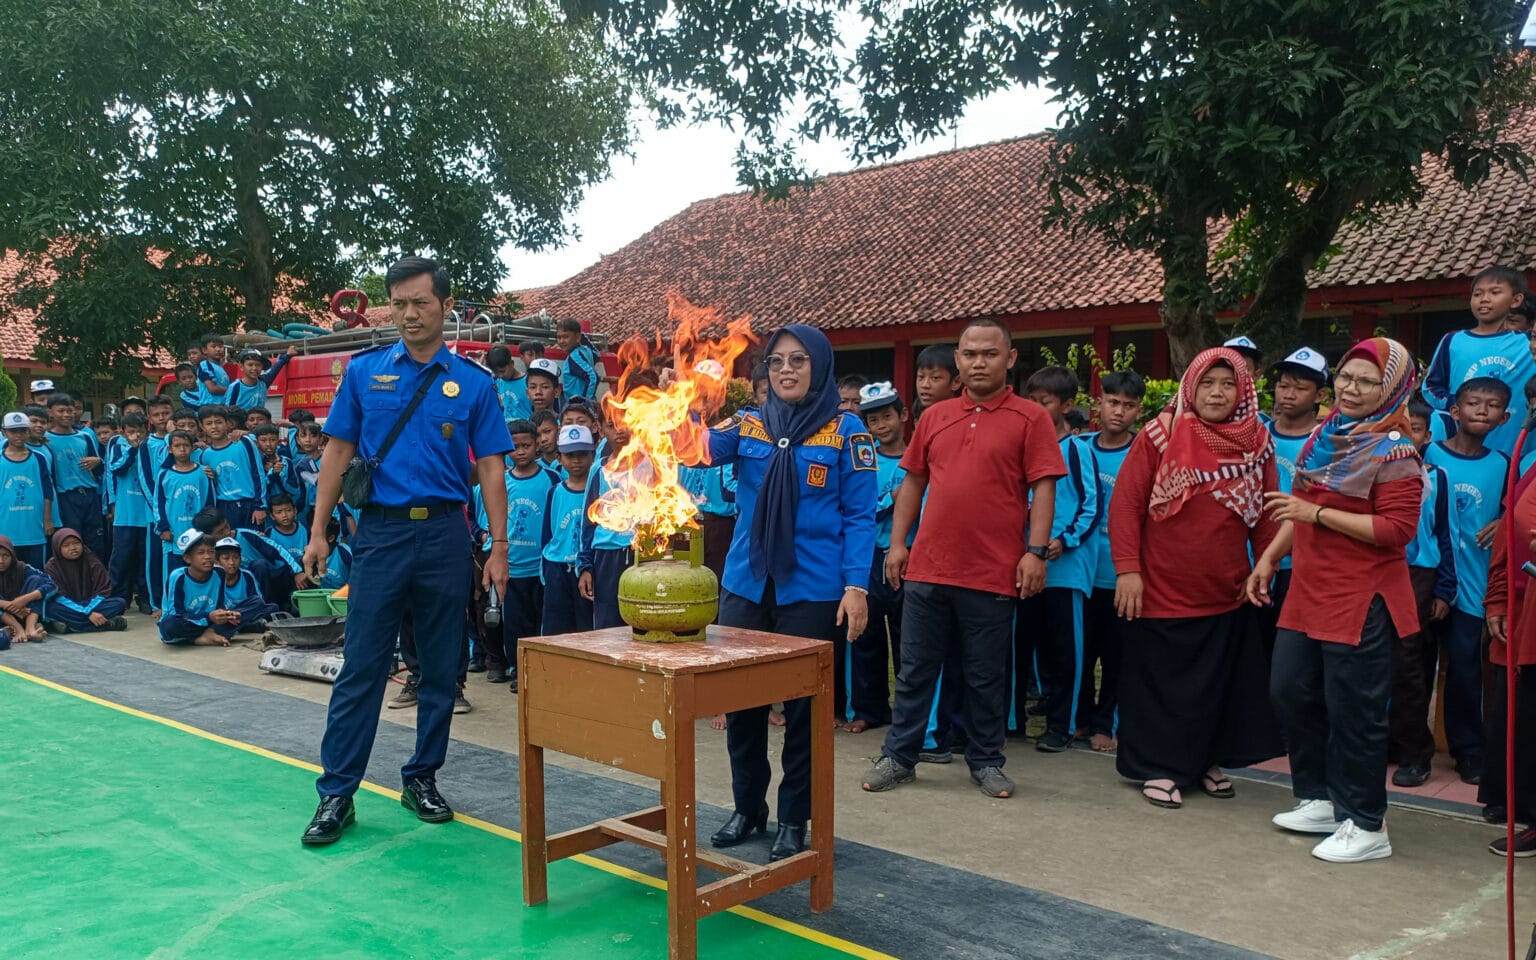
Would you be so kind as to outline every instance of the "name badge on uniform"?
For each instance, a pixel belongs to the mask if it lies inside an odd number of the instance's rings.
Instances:
[[[813,464],[808,467],[807,481],[808,485],[814,487],[825,487],[827,478],[827,469],[825,465],[817,464]]]
[[[444,396],[450,398],[454,398],[458,396],[460,392],[460,386],[456,381],[448,380],[443,383],[441,388]]]

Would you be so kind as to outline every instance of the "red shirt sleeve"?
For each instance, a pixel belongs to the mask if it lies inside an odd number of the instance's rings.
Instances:
[[[1031,484],[1043,479],[1065,477],[1066,467],[1052,422],[1042,408],[1030,402],[1031,409],[1026,415],[1028,423],[1023,453],[1023,467],[1026,483]]]
[[[1507,574],[1508,554],[1508,524],[1500,521],[1492,548],[1485,600],[1485,613],[1487,617],[1506,616],[1508,611],[1508,578]],[[1499,645],[1495,639],[1494,644]]]
[[[1416,535],[1423,497],[1423,481],[1421,477],[1411,476],[1372,487],[1373,530],[1377,545],[1384,547],[1405,547]]]
[[[1148,507],[1156,459],[1155,446],[1142,433],[1134,441],[1117,477],[1109,512],[1109,532],[1113,563],[1117,574],[1141,573],[1142,534]]]

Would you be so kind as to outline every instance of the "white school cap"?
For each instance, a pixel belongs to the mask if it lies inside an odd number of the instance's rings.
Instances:
[[[1328,365],[1324,356],[1319,351],[1303,346],[1275,364],[1275,372],[1289,372],[1322,383],[1327,383]]]
[[[55,390],[54,382],[50,379],[40,379],[30,382],[30,392],[34,393],[47,392],[51,392]]]
[[[13,411],[5,414],[3,420],[3,430],[22,429],[30,429],[30,419],[26,413]]]
[[[239,541],[233,537],[226,537],[217,541],[216,546],[217,550],[233,549],[238,551],[242,549]]]
[[[901,398],[891,382],[887,381],[869,383],[860,389],[858,405],[860,412],[870,412],[894,404],[900,404]]]
[[[537,373],[550,377],[558,382],[561,378],[561,372],[558,363],[552,359],[540,357],[531,361],[527,365],[527,374],[531,375]]]
[[[193,528],[189,528],[177,537],[176,546],[178,553],[185,554],[203,540],[210,539],[210,535]]]
[[[1256,359],[1262,356],[1262,351],[1258,345],[1247,336],[1239,336],[1227,340],[1223,343],[1224,347],[1232,349],[1242,354],[1251,356]]]
[[[589,427],[578,424],[571,424],[560,428],[557,441],[557,450],[562,453],[595,451],[596,445]]]

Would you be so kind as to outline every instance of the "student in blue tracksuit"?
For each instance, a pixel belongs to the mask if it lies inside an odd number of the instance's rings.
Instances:
[[[239,541],[233,538],[223,538],[216,543],[217,574],[223,577],[224,607],[240,615],[235,632],[263,629],[266,620],[279,611],[278,607],[264,599],[255,578],[251,572],[242,568],[241,561],[242,550]]]
[[[487,681],[508,682],[513,693],[518,690],[517,645],[522,638],[539,635],[543,601],[541,534],[544,528],[544,512],[552,491],[563,482],[559,476],[538,464],[536,453],[536,430],[531,421],[524,419],[508,423],[513,445],[505,481],[507,501],[508,581],[502,601],[502,618],[500,628],[488,627],[481,635],[487,639]],[[483,556],[489,553],[493,537],[481,493],[477,488],[475,498],[475,535]]]
[[[298,345],[290,345],[286,352],[278,355],[275,362],[266,357],[260,350],[250,349],[243,350],[236,356],[242,370],[242,377],[229,385],[221,404],[248,410],[265,409],[271,385],[290,359],[298,354]]]
[[[1450,486],[1451,513],[1453,518],[1455,564],[1458,581],[1455,601],[1441,638],[1448,650],[1445,692],[1445,733],[1461,779],[1472,784],[1480,779],[1484,756],[1484,736],[1481,711],[1484,608],[1492,541],[1498,524],[1509,460],[1502,452],[1485,445],[1488,437],[1508,420],[1509,385],[1496,378],[1480,377],[1463,381],[1450,408],[1459,426],[1455,437],[1427,446],[1424,462],[1442,469]]]
[[[1437,346],[1425,375],[1422,391],[1425,399],[1438,410],[1444,411],[1450,408],[1461,385],[1469,379],[1490,378],[1504,382],[1513,397],[1523,397],[1526,383],[1536,376],[1536,365],[1533,361],[1527,334],[1507,328],[1510,315],[1520,307],[1528,293],[1523,272],[1504,266],[1493,266],[1483,270],[1474,277],[1469,305],[1475,321],[1471,329],[1455,331],[1445,336]],[[1512,453],[1522,419],[1514,416],[1491,432],[1483,444],[1509,457]]]
[[[196,403],[197,408],[207,405],[224,405],[231,381],[223,365],[226,353],[226,346],[218,334],[208,333],[201,338],[202,356],[196,366],[196,380],[198,388]]]
[[[877,446],[876,544],[871,567],[868,600],[868,626],[850,649],[847,731],[856,734],[872,727],[888,725],[891,718],[890,665],[900,665],[902,590],[891,588],[885,577],[884,566],[890,542],[895,495],[907,473],[899,464],[907,445],[903,434],[907,419],[902,399],[889,381],[868,384],[860,388],[858,410]],[[915,537],[916,527],[908,536],[908,546]]]
[[[557,329],[557,346],[568,354],[562,366],[561,385],[565,398],[583,397],[594,400],[601,380],[600,357],[596,348],[582,330],[580,322],[573,319],[567,319],[560,322]]]
[[[189,410],[194,417],[197,410],[202,403],[202,390],[197,379],[197,366],[191,363],[178,363],[174,369],[176,380],[174,387],[166,387],[180,409]],[[173,421],[177,418],[173,415]]]
[[[239,614],[226,608],[223,572],[216,570],[215,542],[209,535],[195,529],[188,529],[178,536],[175,546],[183,560],[183,566],[173,572],[168,581],[164,606],[158,625],[162,642],[173,645],[225,646],[238,628]]]
[[[291,460],[280,453],[280,430],[272,423],[261,423],[250,430],[248,435],[255,444],[260,456],[266,495],[270,508],[270,500],[276,495],[285,495],[297,503],[302,502],[305,494],[305,486]]]
[[[192,528],[195,517],[205,508],[214,505],[215,493],[213,481],[192,458],[195,448],[194,435],[178,429],[169,435],[166,447],[173,462],[160,470],[155,481],[155,504],[153,538],[161,547],[150,579],[151,605],[156,610],[163,609],[164,588],[171,572],[182,565],[181,553],[175,549],[176,531]]]
[[[593,602],[593,629],[601,629],[622,626],[624,622],[618,611],[618,582],[625,569],[634,563],[634,553],[632,547],[633,533],[618,532],[598,524],[591,519],[592,506],[612,488],[612,478],[606,468],[606,462],[628,439],[627,433],[617,445],[608,445],[606,450],[594,450],[595,462],[588,481],[586,503],[582,516],[582,541],[578,559],[579,588],[583,596]],[[562,427],[562,434],[570,428]]]
[[[141,612],[149,612],[152,608],[147,576],[152,557],[158,557],[160,550],[152,550],[150,531],[153,509],[150,452],[147,445],[148,421],[143,414],[132,413],[124,415],[121,434],[110,441],[106,453],[107,472],[114,480],[115,502],[110,570],[115,596],[131,606],[137,595]]]
[[[254,441],[242,436],[239,440],[230,439],[230,420],[226,407],[214,404],[201,408],[197,417],[208,445],[197,452],[196,460],[211,473],[216,492],[216,504],[233,527],[241,529],[264,524],[267,504],[267,487],[259,450]]]
[[[542,634],[549,635],[592,630],[593,606],[589,593],[581,591],[578,565],[589,475],[592,468],[596,443],[589,429],[578,424],[560,428],[558,442],[560,463],[566,475],[563,482],[551,488],[545,504],[541,537],[543,597]]]
[[[20,559],[9,537],[0,534],[0,624],[16,643],[43,639],[48,635],[41,621],[46,602],[56,593],[56,587],[44,572]]]
[[[1021,730],[1024,724],[1023,695],[1029,670],[1037,664],[1047,728],[1035,744],[1038,752],[1064,752],[1071,744],[1082,683],[1085,605],[1092,588],[1098,563],[1100,526],[1098,468],[1090,441],[1071,434],[1065,416],[1073,409],[1080,385],[1076,375],[1067,367],[1052,364],[1033,373],[1026,384],[1026,394],[1052,416],[1067,473],[1056,481],[1055,512],[1048,549],[1046,588],[1037,596],[1020,602],[1020,616],[1015,625],[1015,710]],[[1025,654],[1020,639],[1032,635],[1038,638],[1033,665]]]
[[[263,532],[266,538],[294,558],[301,558],[308,544],[309,532],[298,520],[298,510],[292,498],[285,494],[276,494],[269,499],[269,523]]]
[[[517,368],[509,348],[498,344],[486,353],[486,365],[494,374],[494,380],[505,421],[511,422],[528,418],[532,413],[532,407],[529,402],[526,375]]]
[[[842,643],[861,636],[868,622],[869,575],[875,546],[878,473],[874,442],[857,416],[840,411],[831,344],[818,329],[791,323],[770,336],[765,348],[771,388],[761,410],[741,414],[709,431],[710,463],[734,463],[740,514],[722,578],[719,622],[723,625],[833,641],[839,661]],[[766,796],[771,776],[768,754],[768,704],[728,714],[727,741],[732,769],[734,813],[710,841],[717,847],[732,846],[767,828],[768,810]],[[786,724],[777,812],[779,824],[769,860],[781,860],[804,850],[805,825],[810,813],[810,701],[804,698],[784,703]]]
[[[0,522],[0,533],[10,537],[19,558],[35,567],[43,567],[46,553],[45,545],[54,531],[53,501],[55,497],[50,466],[47,460],[28,445],[31,431],[27,414],[12,411],[4,416],[5,447],[0,456]]]
[[[1458,593],[1450,479],[1442,468],[1426,462],[1426,485],[1416,537],[1405,549],[1421,630],[1398,640],[1393,653],[1393,680],[1389,707],[1390,757],[1400,764],[1391,777],[1395,786],[1416,787],[1427,781],[1436,747],[1429,725],[1429,703],[1438,667],[1438,646],[1435,641],[1435,627],[1448,619]],[[1430,442],[1433,409],[1417,395],[1408,405],[1411,436],[1423,456]]]
[[[1303,346],[1275,365],[1271,371],[1273,391],[1273,418],[1266,424],[1273,439],[1278,492],[1290,494],[1296,470],[1296,459],[1317,426],[1321,394],[1328,381],[1328,365],[1323,355],[1312,347]],[[1258,610],[1265,653],[1272,652],[1276,640],[1278,619],[1292,576],[1289,555],[1281,561],[1270,591],[1271,605]]]
[[[127,623],[122,615],[127,609],[126,602],[113,595],[112,584],[106,566],[84,546],[77,532],[69,528],[60,528],[54,532],[50,544],[51,557],[43,571],[53,583],[56,591],[46,600],[47,631],[58,635],[79,632],[126,629]]]
[[[62,524],[80,531],[84,543],[99,555],[105,554],[105,534],[101,484],[102,452],[92,429],[76,427],[73,397],[56,392],[50,398],[48,409],[50,426],[47,438],[53,458],[55,492]]]
[[[254,575],[265,598],[285,609],[289,608],[292,592],[306,576],[303,572],[301,557],[293,555],[256,529],[233,527],[220,509],[215,506],[202,509],[193,519],[193,526],[218,541],[227,538],[235,538],[240,544],[243,552],[242,565]],[[326,585],[316,581],[314,585],[318,587]]]
[[[1116,615],[1113,596],[1116,582],[1107,517],[1117,477],[1134,440],[1146,390],[1144,378],[1133,371],[1115,371],[1102,375],[1097,415],[1102,430],[1084,437],[1090,444],[1098,470],[1098,547],[1093,586],[1087,606],[1081,686],[1076,726],[1079,734],[1088,730],[1092,750],[1107,752],[1115,749],[1118,724],[1118,691],[1124,641],[1124,621]],[[1095,665],[1100,677],[1095,685]]]

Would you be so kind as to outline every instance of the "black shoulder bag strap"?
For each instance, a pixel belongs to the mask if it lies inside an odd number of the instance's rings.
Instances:
[[[441,365],[434,362],[430,371],[421,382],[414,395],[388,433],[378,449],[368,461],[371,469],[376,469],[390,450],[407,423],[443,370]]]

